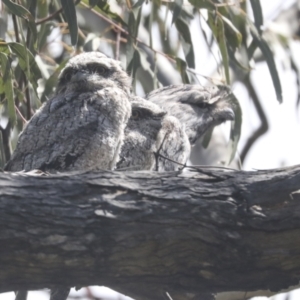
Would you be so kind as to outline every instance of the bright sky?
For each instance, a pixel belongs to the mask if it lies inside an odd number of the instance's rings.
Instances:
[[[299,111],[296,107],[297,96],[296,81],[294,73],[289,69],[284,69],[280,61],[276,61],[282,85],[283,93],[283,103],[279,104],[276,97],[270,75],[267,67],[265,63],[261,63],[256,65],[251,78],[258,92],[258,94],[268,119],[270,128],[268,132],[264,135],[254,144],[245,161],[244,166],[244,170],[259,169],[266,169],[279,167],[285,165],[294,165],[300,163],[300,138],[299,140],[300,126],[299,122],[300,118]],[[240,85],[236,85],[234,91],[241,103],[243,111],[243,123],[241,140],[239,150],[243,145],[253,130],[259,126],[260,122],[247,95]],[[275,10],[277,7],[286,8],[295,1],[273,0],[262,0],[261,2],[265,18],[266,27],[270,23],[268,17],[276,15]],[[294,43],[295,48],[298,48],[298,54],[300,50],[299,44]]]

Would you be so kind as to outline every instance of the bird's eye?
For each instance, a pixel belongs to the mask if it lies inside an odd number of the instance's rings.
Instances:
[[[98,66],[94,68],[94,72],[95,72],[100,75],[101,75],[105,74],[106,70],[106,68],[102,66]]]
[[[137,120],[139,117],[140,119],[141,113],[137,110],[133,110],[132,113],[131,118],[135,120]]]
[[[201,103],[197,103],[197,106],[202,109],[206,108],[210,105],[208,103],[204,102],[199,102]]]
[[[67,73],[66,71],[63,77],[65,81],[70,81],[72,77],[72,72],[71,71],[67,71]]]

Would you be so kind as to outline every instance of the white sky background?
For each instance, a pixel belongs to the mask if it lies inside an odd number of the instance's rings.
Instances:
[[[251,77],[253,83],[258,93],[258,95],[268,119],[269,125],[269,131],[257,140],[246,157],[243,168],[246,170],[257,169],[266,169],[294,165],[300,163],[300,141],[299,137],[300,129],[300,116],[299,111],[296,107],[297,96],[296,79],[294,73],[289,69],[284,69],[280,61],[276,61],[282,85],[283,95],[283,103],[281,104],[277,101],[270,75],[266,63],[260,63],[256,65]],[[243,118],[242,133],[239,148],[241,150],[252,131],[258,127],[260,123],[252,104],[241,85],[238,84],[234,86],[234,91],[242,106],[243,112]],[[261,0],[263,11],[265,18],[265,25],[267,28],[270,24],[270,18],[276,16],[279,7],[282,9],[289,7],[291,3],[296,2],[291,0]],[[299,41],[297,46],[295,42],[295,57],[300,52]]]
[[[258,140],[256,142],[251,149],[247,157],[243,167],[245,170],[258,169],[266,169],[279,167],[285,165],[291,165],[300,164],[300,141],[299,137],[300,129],[300,116],[299,111],[296,107],[296,102],[297,92],[295,74],[289,69],[284,69],[280,62],[276,60],[283,90],[283,103],[279,104],[276,97],[269,72],[265,63],[261,63],[256,65],[251,77],[256,88],[269,122],[269,131]],[[233,88],[234,92],[241,103],[243,111],[243,119],[242,134],[239,149],[241,149],[254,129],[258,127],[260,123],[252,104],[247,94],[241,84],[236,84]],[[196,58],[196,68],[199,73],[209,75],[213,72],[216,67],[216,63],[212,58],[208,59],[208,54],[201,51],[207,47],[196,44],[202,41],[200,39],[194,43]],[[289,7],[295,0],[261,0],[266,26],[270,25],[270,20],[277,15],[278,8],[283,9]],[[100,296],[102,300],[127,300],[131,298],[117,296],[116,293],[106,288],[92,287],[92,292]],[[30,292],[28,300],[49,300],[49,294],[37,291],[38,292]],[[0,300],[14,300],[14,292],[0,294]],[[86,294],[85,288],[78,292],[73,291],[71,296],[79,296],[84,298]],[[300,291],[291,293],[291,300],[300,299]],[[295,55],[300,52],[300,45],[295,44]],[[283,300],[285,296],[277,296],[275,300]],[[264,296],[256,299],[266,299]],[[193,32],[193,25],[190,30]]]

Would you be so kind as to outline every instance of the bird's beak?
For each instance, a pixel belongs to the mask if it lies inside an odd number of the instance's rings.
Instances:
[[[226,120],[228,120],[233,121],[235,118],[235,114],[234,110],[230,107],[227,107],[224,111],[224,115],[226,115]]]
[[[72,76],[71,81],[72,82],[76,82],[84,80],[86,76],[83,72],[79,71],[78,71]]]

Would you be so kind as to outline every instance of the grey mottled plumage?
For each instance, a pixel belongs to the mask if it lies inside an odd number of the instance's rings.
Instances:
[[[90,52],[81,54],[72,58],[61,72],[55,95],[42,106],[30,120],[19,137],[18,143],[10,161],[6,165],[5,169],[11,171],[29,171],[35,169],[51,172],[61,171],[84,170],[94,168],[113,169],[117,163],[124,136],[124,130],[131,112],[130,97],[130,78],[121,68],[119,62],[109,58],[98,52]],[[65,300],[69,293],[69,288],[59,288],[51,291],[51,300]],[[26,299],[26,293],[17,293],[20,297],[24,294],[23,298]]]
[[[169,171],[178,170],[181,166],[169,160],[170,159],[181,164],[185,164],[190,154],[190,145],[183,125],[174,117],[168,114],[157,105],[139,97],[133,97],[132,102],[132,114],[125,129],[125,138],[123,146],[121,150],[120,160],[117,166],[118,169],[143,170]]]
[[[229,87],[225,86],[202,87],[198,85],[192,85],[186,84],[184,85],[172,85],[155,90],[147,95],[146,98],[147,99],[163,108],[171,115],[176,117],[186,128],[186,132],[192,145],[208,130],[215,126],[220,124],[228,120],[233,120],[235,116],[233,104],[230,101],[230,97],[231,91]]]
[[[16,171],[38,169],[51,172],[56,171],[83,170],[92,168],[113,169],[118,159],[121,146],[123,142],[125,127],[131,112],[130,99],[130,80],[127,74],[121,68],[118,62],[98,52],[90,52],[81,54],[72,58],[61,72],[55,96],[49,100],[39,109],[26,126],[20,136],[15,150],[5,169],[11,171]]]

